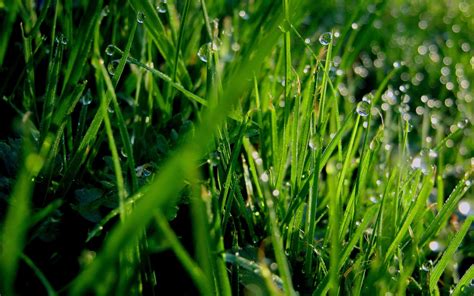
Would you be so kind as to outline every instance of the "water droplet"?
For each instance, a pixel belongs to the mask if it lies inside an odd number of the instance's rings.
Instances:
[[[135,168],[135,172],[137,177],[147,177],[151,175],[151,171],[147,168],[151,166],[150,164],[145,164],[140,166],[139,166]]]
[[[145,168],[143,170],[143,176],[145,177],[149,177],[151,175],[151,171]]]
[[[114,45],[111,44],[107,46],[105,51],[106,55],[111,56],[114,54],[115,50]]]
[[[125,158],[129,157],[128,156],[127,153],[126,153],[124,148],[122,147],[120,151],[122,156]]]
[[[426,264],[422,264],[422,267],[421,265],[420,270],[427,272],[430,270],[428,265]]]
[[[115,111],[112,105],[109,105],[107,111],[112,114],[115,112]]]
[[[80,100],[81,104],[85,106],[91,104],[92,100],[92,97],[90,89],[88,89],[86,93],[82,96]]]
[[[137,14],[137,21],[139,24],[143,24],[145,19],[145,14],[143,12],[139,11]]]
[[[313,136],[309,141],[308,145],[312,150],[316,150],[318,145],[318,138],[315,136]]]
[[[240,10],[239,13],[239,17],[243,19],[244,20],[248,20],[249,18],[249,16],[247,12],[243,10]]]
[[[220,156],[218,152],[213,152],[209,154],[209,159],[207,161],[210,165],[214,167],[219,165],[220,160]]]
[[[233,42],[231,46],[232,51],[236,52],[240,50],[241,46],[240,45],[238,42]]]
[[[265,183],[269,181],[269,177],[268,173],[264,172],[265,173],[262,173],[260,177],[261,181],[265,182]]]
[[[115,75],[115,72],[117,67],[119,63],[119,60],[114,60],[110,62],[107,67],[108,72],[111,76]]]
[[[369,115],[370,108],[370,104],[366,101],[362,101],[357,104],[356,111],[359,115],[365,117]]]
[[[311,66],[309,65],[305,65],[304,69],[303,70],[304,75],[305,74],[309,74],[311,70]]]
[[[429,173],[432,168],[432,167],[427,164],[425,159],[421,156],[417,156],[414,158],[413,159],[411,164],[411,168],[415,170],[421,170],[421,172],[425,175],[427,175]]]
[[[278,268],[278,267],[277,263],[274,262],[270,264],[270,268],[272,271],[276,271]]]
[[[157,6],[156,8],[158,12],[163,14],[167,12],[167,0],[161,0]]]
[[[55,40],[57,44],[66,45],[67,45],[68,41],[68,39],[62,34],[58,34],[60,35],[56,36]]]
[[[457,125],[458,128],[462,129],[466,127],[468,123],[468,119],[466,119],[468,118],[464,119],[458,122]]]
[[[255,159],[259,158],[259,153],[257,151],[253,151],[252,154],[251,153],[253,159]]]
[[[396,61],[393,63],[393,67],[396,69],[402,68],[400,67],[403,65],[402,62],[398,61]]]
[[[207,43],[203,45],[199,48],[199,49],[197,54],[199,58],[202,62],[207,63],[208,59],[208,54],[209,56],[210,52],[211,43]]]
[[[469,202],[465,201],[461,201],[460,203],[459,201],[458,209],[461,214],[465,216],[468,216],[471,211],[471,206]]]
[[[440,243],[436,241],[432,241],[429,243],[429,247],[432,251],[436,252],[440,250],[441,248],[440,244],[438,244]]]
[[[110,14],[110,9],[108,5],[107,5],[102,9],[101,14],[101,16],[104,17],[108,16],[109,12]]]
[[[278,197],[280,194],[279,190],[276,189],[272,191],[272,194],[274,197]]]
[[[319,38],[319,41],[321,45],[326,46],[330,44],[333,36],[331,32],[326,32],[322,34],[321,34]]]

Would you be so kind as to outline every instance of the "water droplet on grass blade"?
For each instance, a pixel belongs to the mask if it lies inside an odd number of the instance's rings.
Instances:
[[[107,67],[108,72],[111,76],[115,75],[115,72],[117,67],[119,63],[119,60],[114,60],[110,62]]]
[[[68,41],[68,40],[63,34],[59,34],[55,39],[56,43],[59,44],[63,45],[67,45]]]
[[[457,123],[457,127],[461,129],[465,128],[466,127],[468,123],[468,119],[464,119],[462,120]]]
[[[309,141],[308,145],[312,150],[316,150],[318,145],[318,138],[315,136],[313,136]]]
[[[331,32],[326,32],[320,35],[322,36],[319,37],[319,41],[321,45],[326,46],[330,44],[332,40],[332,36],[333,37]]]
[[[145,168],[144,167],[142,174],[143,172],[143,176],[145,177],[149,177],[151,175],[151,171]]]
[[[128,156],[126,153],[125,149],[122,147],[120,151],[122,156],[125,158],[129,157]]]
[[[156,8],[158,12],[163,14],[167,12],[167,0],[161,0],[157,6]]]
[[[145,14],[143,12],[139,11],[137,14],[137,21],[139,24],[143,24],[145,19]]]
[[[108,5],[107,5],[102,9],[101,14],[101,16],[104,17],[108,16],[109,12],[110,14],[110,9]]]
[[[265,183],[269,181],[269,177],[268,173],[264,172],[260,177],[261,181],[265,182]]]
[[[211,44],[209,43],[205,43],[207,44],[202,45],[199,49],[197,54],[199,58],[202,62],[207,63],[208,59],[208,56],[210,52],[210,48]]]
[[[247,12],[243,10],[239,11],[239,17],[243,19],[244,20],[248,20],[249,18],[249,16]]]
[[[113,55],[115,51],[114,47],[115,46],[111,44],[107,46],[105,51],[106,55],[111,56]]]
[[[393,67],[396,69],[402,68],[400,67],[404,64],[403,63],[399,61],[395,61],[393,64]]]
[[[370,109],[370,104],[366,101],[362,101],[357,104],[356,111],[359,115],[365,117],[369,115]]]
[[[86,93],[82,96],[80,101],[82,105],[86,106],[90,104],[91,104],[92,100],[92,97],[90,89],[88,89]]]
[[[215,167],[216,166],[218,165],[220,161],[220,157],[218,152],[212,152],[214,153],[210,153],[209,158],[207,161],[210,165]]]

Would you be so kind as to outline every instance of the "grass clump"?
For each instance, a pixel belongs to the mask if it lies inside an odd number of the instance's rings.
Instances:
[[[392,1],[323,3],[316,5],[310,1],[146,1],[47,1],[6,1],[0,8],[3,19],[0,51],[2,107],[8,111],[1,135],[0,200],[0,294],[151,295],[158,293],[217,295],[336,295],[473,294],[472,235],[473,210],[472,179],[474,160],[472,85],[474,59],[471,47],[474,7],[467,1],[415,2]]]

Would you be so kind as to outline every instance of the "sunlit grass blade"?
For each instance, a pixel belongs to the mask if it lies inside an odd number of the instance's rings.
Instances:
[[[430,293],[439,294],[437,285],[440,278],[447,266],[452,257],[462,242],[464,238],[469,230],[471,225],[474,220],[474,216],[469,216],[465,221],[461,227],[459,231],[450,242],[447,248],[444,252],[441,258],[435,266],[431,272],[429,280]]]
[[[446,223],[450,216],[456,208],[457,204],[464,194],[468,191],[469,187],[467,181],[472,173],[472,171],[466,173],[464,177],[460,180],[444,204],[439,212],[431,223],[425,231],[419,243],[420,246],[424,246],[434,236],[435,236]]]
[[[459,281],[453,291],[451,295],[455,296],[462,295],[466,292],[466,293],[470,293],[469,288],[470,290],[469,286],[474,278],[474,265],[471,265]],[[472,289],[472,284],[471,287]]]

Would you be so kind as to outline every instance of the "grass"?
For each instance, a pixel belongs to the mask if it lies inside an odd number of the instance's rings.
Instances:
[[[472,248],[472,176],[474,168],[472,81],[474,77],[471,43],[474,8],[467,0],[410,3],[396,0],[325,3],[315,4],[310,1],[148,1],[42,1],[0,1],[0,13],[3,17],[0,52],[2,107],[12,115],[6,117],[0,140],[2,163],[0,167],[0,295],[47,294],[148,295],[161,294],[242,295],[447,295],[470,295],[473,289]]]

